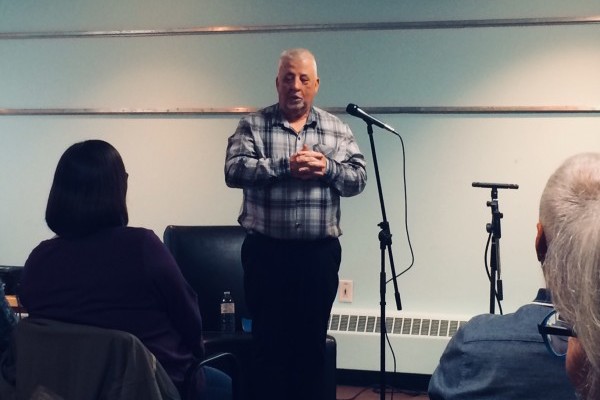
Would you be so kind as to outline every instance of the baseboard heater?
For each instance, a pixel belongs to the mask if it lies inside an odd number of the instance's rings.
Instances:
[[[461,315],[441,315],[395,312],[386,313],[386,327],[389,343],[386,347],[386,371],[392,372],[430,375],[438,364],[441,355],[448,342],[458,329],[469,320],[471,316]],[[351,311],[334,309],[330,316],[328,324],[328,334],[336,338],[338,351],[337,366],[340,369],[372,371],[380,370],[380,343],[381,321],[379,313],[373,310]]]

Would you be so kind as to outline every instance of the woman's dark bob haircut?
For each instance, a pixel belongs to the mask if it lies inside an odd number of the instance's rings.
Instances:
[[[50,229],[60,237],[82,237],[110,227],[126,226],[128,222],[128,214],[126,205],[127,175],[121,156],[113,146],[103,140],[87,140],[70,146],[61,157],[58,163],[50,192],[46,210],[46,221]]]

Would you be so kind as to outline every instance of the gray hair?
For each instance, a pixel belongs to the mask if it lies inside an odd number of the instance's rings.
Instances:
[[[311,60],[314,66],[315,76],[318,76],[316,60],[313,54],[308,50],[304,48],[294,48],[290,49],[285,49],[280,55],[278,65],[278,70],[280,69],[283,62],[287,60],[291,60],[298,59],[307,58]]]
[[[548,249],[543,266],[546,281],[551,291],[555,305],[565,320],[573,324],[587,359],[588,368],[587,385],[588,399],[600,399],[600,153],[583,153],[571,157],[564,162],[549,179],[542,195],[540,203],[540,219],[548,245]]]

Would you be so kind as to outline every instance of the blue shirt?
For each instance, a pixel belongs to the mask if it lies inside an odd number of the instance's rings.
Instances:
[[[312,107],[303,130],[296,133],[280,112],[279,105],[275,104],[244,117],[240,121],[234,134],[229,138],[225,166],[225,180],[228,186],[243,189],[243,202],[238,221],[245,229],[279,239],[292,239],[309,240],[340,236],[340,197],[353,196],[360,193],[366,185],[366,164],[349,127],[337,117],[316,107]],[[327,164],[325,176],[317,180],[304,180],[292,178],[290,168],[290,156],[302,149],[304,145],[327,156]]]
[[[554,399],[567,400],[576,399],[575,392],[567,377],[565,367],[565,358],[550,355],[536,327],[553,308],[549,302],[549,294],[545,289],[540,289],[534,303],[522,306],[514,313],[503,315],[484,314],[475,317],[459,329],[449,342],[429,383],[428,393],[431,400],[543,400]]]

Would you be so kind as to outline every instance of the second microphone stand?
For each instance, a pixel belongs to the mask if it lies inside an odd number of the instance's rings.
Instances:
[[[402,309],[391,246],[392,242],[391,238],[392,236],[386,214],[382,188],[379,171],[375,146],[373,136],[373,131],[372,124],[367,122],[367,130],[369,137],[377,186],[382,216],[383,220],[378,225],[381,229],[378,235],[380,246],[381,261],[380,280],[380,399],[385,400],[386,384],[385,346],[386,342],[387,327],[385,313],[386,300],[385,300],[387,277],[386,279],[385,262],[386,258],[385,254],[387,249],[390,264],[395,293],[396,304],[398,311]]]
[[[502,281],[500,273],[500,249],[501,227],[501,220],[503,215],[499,210],[497,187],[493,187],[491,190],[491,200],[486,203],[490,207],[492,215],[492,219],[491,223],[486,224],[486,231],[491,234],[490,267],[490,314],[494,314],[496,299],[499,302],[503,300],[503,292]]]
[[[499,211],[498,194],[498,189],[518,189],[519,185],[515,184],[497,183],[473,182],[471,186],[479,188],[487,188],[491,189],[491,200],[486,203],[491,210],[492,215],[492,219],[491,223],[486,224],[486,231],[490,234],[491,238],[490,269],[489,273],[490,285],[490,314],[495,314],[495,304],[497,299],[501,313],[500,301],[503,300],[503,292],[502,281],[500,275],[500,248],[501,228],[500,221],[504,215]]]

